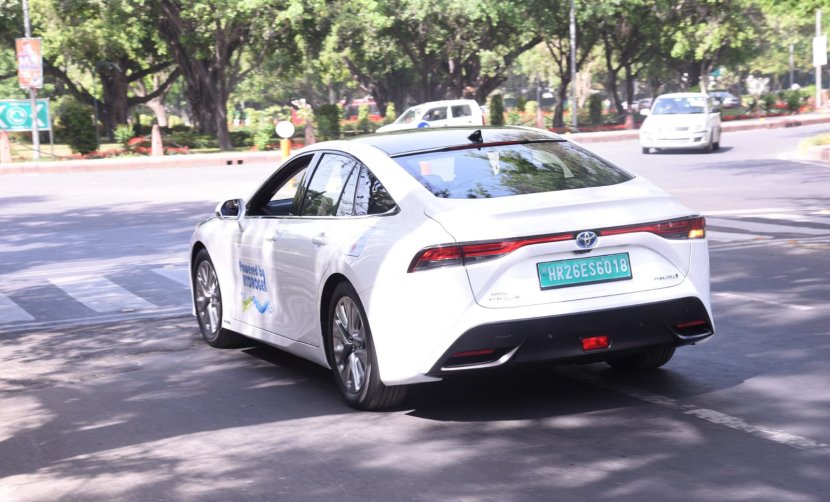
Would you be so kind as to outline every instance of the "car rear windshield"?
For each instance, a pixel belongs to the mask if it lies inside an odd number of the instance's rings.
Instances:
[[[437,197],[456,199],[488,198],[614,185],[630,180],[632,176],[571,143],[558,141],[537,142],[495,145],[405,155],[394,158],[404,169]]]

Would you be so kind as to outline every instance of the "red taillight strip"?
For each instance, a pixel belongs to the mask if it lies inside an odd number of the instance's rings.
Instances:
[[[423,249],[414,257],[409,267],[408,272],[481,261],[501,257],[523,247],[536,244],[565,241],[574,239],[574,232],[557,234],[518,239],[456,245],[440,246]]]
[[[574,239],[577,232],[566,232],[557,234],[505,240],[453,245],[443,245],[422,249],[413,259],[408,269],[411,272],[441,267],[466,264],[498,258],[525,246],[570,240]],[[652,233],[667,239],[696,239],[705,237],[705,217],[694,216],[681,219],[602,229],[595,232],[600,236],[607,236],[643,232]]]
[[[693,239],[705,237],[705,217],[693,217],[674,220],[627,226],[603,229],[597,232],[598,235],[604,236],[643,232],[653,233],[660,236],[671,239]]]

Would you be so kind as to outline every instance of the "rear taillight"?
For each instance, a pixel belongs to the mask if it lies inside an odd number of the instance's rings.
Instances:
[[[447,266],[477,263],[498,258],[510,253],[518,249],[529,245],[570,240],[574,238],[574,233],[568,233],[509,240],[432,247],[421,250],[411,262],[408,272],[427,270]]]
[[[618,235],[630,233],[645,232],[652,233],[668,239],[699,239],[705,237],[705,217],[691,217],[681,219],[652,223],[604,229],[597,232],[600,236]]]
[[[559,234],[495,241],[454,245],[443,245],[422,249],[413,259],[407,272],[412,272],[450,266],[473,264],[502,257],[520,248],[530,245],[573,240],[578,232],[568,232]],[[598,236],[606,236],[645,232],[652,233],[667,239],[699,239],[705,237],[705,217],[692,217],[680,219],[596,230]]]

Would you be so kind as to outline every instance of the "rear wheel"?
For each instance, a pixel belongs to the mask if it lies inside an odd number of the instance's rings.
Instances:
[[[663,348],[654,349],[628,356],[621,357],[608,360],[606,363],[616,370],[633,372],[636,371],[646,371],[655,369],[660,367],[667,363],[672,357],[675,352],[675,347],[661,347]]]
[[[206,342],[214,347],[221,348],[234,346],[241,341],[241,336],[222,328],[223,316],[223,309],[222,296],[216,272],[207,250],[203,249],[197,254],[194,264],[193,274],[194,294],[194,303],[198,321],[202,335]]]
[[[377,360],[370,328],[363,307],[354,289],[347,283],[341,283],[335,288],[329,308],[327,319],[327,341],[330,361],[338,387],[349,405],[360,410],[372,410],[391,407],[399,404],[405,396],[406,386],[386,386],[380,381]]]

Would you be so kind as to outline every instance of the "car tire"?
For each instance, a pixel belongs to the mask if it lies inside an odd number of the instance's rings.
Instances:
[[[713,150],[717,151],[720,150],[720,131],[718,135],[718,140],[714,142],[713,146]]]
[[[648,155],[646,154],[650,154],[650,148],[644,147],[642,147],[642,153]]]
[[[328,309],[326,329],[326,339],[329,361],[337,384],[347,403],[354,408],[362,410],[374,410],[392,407],[401,403],[406,393],[407,386],[386,386],[380,381],[376,354],[370,329],[364,309],[357,294],[349,283],[341,282],[334,290]]]
[[[654,370],[664,365],[671,359],[675,352],[675,347],[661,347],[661,348],[649,350],[632,355],[607,360],[606,363],[616,370],[621,371],[630,372]]]
[[[242,341],[242,336],[222,328],[223,318],[223,307],[221,291],[214,266],[207,250],[203,249],[198,252],[194,261],[193,272],[193,286],[194,304],[197,318],[202,336],[209,345],[218,348],[225,348],[237,345]]]

